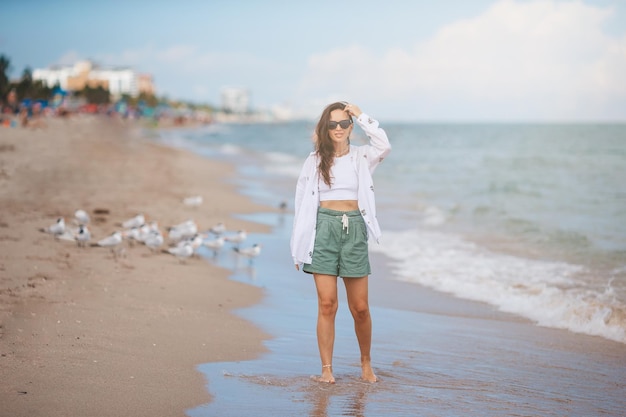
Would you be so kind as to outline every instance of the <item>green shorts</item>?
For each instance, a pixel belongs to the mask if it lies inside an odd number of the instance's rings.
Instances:
[[[345,212],[327,209],[319,207],[317,216],[316,234],[311,264],[304,264],[303,271],[309,273],[339,276],[346,278],[353,278],[362,277],[371,274],[368,252],[367,227],[361,215],[358,210]]]

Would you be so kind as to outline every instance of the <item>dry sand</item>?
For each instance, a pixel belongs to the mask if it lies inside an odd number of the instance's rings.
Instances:
[[[254,205],[224,180],[234,173],[232,167],[179,150],[163,147],[141,137],[138,125],[91,116],[77,116],[70,119],[48,119],[46,129],[0,128],[0,416],[182,416],[189,409],[210,401],[203,375],[195,369],[200,362],[249,360],[265,350],[262,341],[267,335],[231,312],[235,309],[253,304],[263,296],[261,289],[227,279],[229,273],[198,257],[183,264],[167,253],[152,254],[145,246],[126,247],[124,255],[116,259],[108,249],[97,247],[78,248],[73,242],[57,240],[37,229],[50,225],[60,215],[69,223],[76,209],[81,208],[91,213],[92,242],[120,228],[115,225],[141,212],[150,220],[157,220],[162,229],[192,217],[204,229],[222,221],[230,228],[264,233],[264,227],[235,218],[231,214],[273,209]],[[204,195],[204,205],[195,209],[181,203],[185,196]],[[107,209],[109,214],[95,215],[97,209]]]

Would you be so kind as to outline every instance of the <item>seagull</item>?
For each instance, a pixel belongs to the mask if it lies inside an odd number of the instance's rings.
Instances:
[[[85,225],[80,225],[78,231],[76,232],[74,237],[79,247],[85,247],[91,238],[91,236],[90,232]]]
[[[153,231],[149,232],[148,236],[143,241],[146,246],[150,248],[153,252],[163,245],[164,241],[163,235],[157,230],[158,231]]]
[[[152,231],[159,231],[159,229],[158,222],[153,220],[154,221],[149,222],[148,225],[149,229]]]
[[[102,247],[106,247],[110,248],[116,258],[118,254],[117,248],[123,241],[123,236],[121,232],[116,231],[109,236],[100,240],[96,243],[92,243],[90,246],[94,247],[97,246]]]
[[[145,243],[145,239],[149,236],[151,232],[151,228],[149,225],[145,224],[135,229],[136,231],[132,233],[130,237],[131,237],[135,240],[142,243]]]
[[[178,247],[172,247],[165,250],[164,251],[177,257],[178,258],[180,262],[184,262],[184,260],[192,256],[194,252],[193,247],[189,244],[185,244],[185,245]]]
[[[185,245],[190,245],[195,253],[196,250],[202,245],[203,241],[203,237],[199,234],[195,234],[194,236],[185,240],[181,241],[176,244],[176,247],[181,247]]]
[[[59,240],[69,241],[74,242],[76,242],[76,233],[77,235],[79,229],[78,228],[74,229],[71,228],[66,226],[66,227],[63,233],[55,235],[54,237]]]
[[[151,221],[150,223],[142,225],[138,228],[136,232],[131,232],[131,237],[136,240],[143,243],[155,233],[161,234],[161,233],[158,227],[158,223],[155,221]]]
[[[193,196],[187,197],[183,199],[183,204],[187,206],[190,206],[195,207],[200,206],[203,202],[203,197],[199,195],[195,196]]]
[[[257,257],[261,253],[261,249],[262,245],[260,244],[255,244],[251,247],[241,249],[237,247],[232,248],[236,253],[249,259],[249,263],[252,264],[253,259]]]
[[[132,228],[125,230],[121,232],[123,238],[128,239],[130,247],[134,245],[133,241],[141,241],[140,238],[140,229],[137,227],[132,227]]]
[[[123,239],[123,236],[121,232],[117,231],[115,231],[109,236],[98,241],[97,243],[91,244],[91,246],[110,247],[114,247],[122,243]]]
[[[241,243],[247,238],[247,234],[245,230],[240,230],[235,234],[229,235],[224,237],[225,240],[230,242],[237,246]]]
[[[169,228],[168,229],[168,238],[174,241],[178,241],[189,238],[197,234],[198,230],[196,223],[192,219]]]
[[[59,217],[55,223],[46,228],[42,228],[38,230],[47,233],[49,233],[56,236],[63,234],[65,231],[65,221],[63,217]]]
[[[203,239],[202,235],[198,234],[196,234],[190,241],[193,249],[195,250],[202,246],[203,240]]]
[[[74,222],[79,225],[84,225],[89,224],[90,220],[90,218],[88,214],[85,210],[79,209],[75,211],[74,216]]]
[[[130,229],[134,227],[138,227],[142,226],[145,222],[145,219],[143,214],[137,214],[136,216],[127,220],[122,223],[122,227],[125,229]]]
[[[223,246],[225,241],[224,237],[220,236],[213,240],[203,240],[202,245],[212,250],[213,251],[213,255],[216,256],[219,251]]]
[[[169,227],[168,230],[171,229],[182,228],[187,227],[196,223],[194,221],[193,219],[189,219],[185,221],[176,225]]]
[[[209,229],[209,232],[214,234],[218,236],[222,234],[226,231],[226,227],[224,223],[220,222],[218,223]]]

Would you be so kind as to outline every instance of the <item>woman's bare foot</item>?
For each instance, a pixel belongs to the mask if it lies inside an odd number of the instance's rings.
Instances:
[[[371,367],[371,363],[369,362],[365,362],[363,363],[362,364],[362,374],[361,378],[365,381],[373,383],[378,381],[378,380]]]
[[[328,366],[323,366],[322,368],[322,372],[321,376],[312,376],[312,379],[316,381],[316,382],[320,382],[334,384],[335,380],[332,373],[332,367]]]

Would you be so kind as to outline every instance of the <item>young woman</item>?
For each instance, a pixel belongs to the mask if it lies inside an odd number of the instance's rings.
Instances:
[[[337,277],[343,277],[349,308],[353,317],[361,356],[362,379],[373,383],[377,380],[372,368],[370,353],[372,327],[368,299],[368,276],[371,272],[368,255],[368,237],[372,236],[378,241],[380,230],[376,217],[373,181],[372,174],[377,166],[389,153],[391,148],[386,134],[375,121],[362,112],[357,105],[337,101],[325,108],[315,129],[315,150],[306,159],[297,183],[294,222],[291,240],[291,250],[296,268],[314,275],[318,298],[317,338],[323,372],[317,380],[334,384],[332,362],[335,333],[335,318],[338,306],[337,287]],[[369,138],[369,145],[355,146],[350,144],[350,137],[353,127],[353,117]]]

